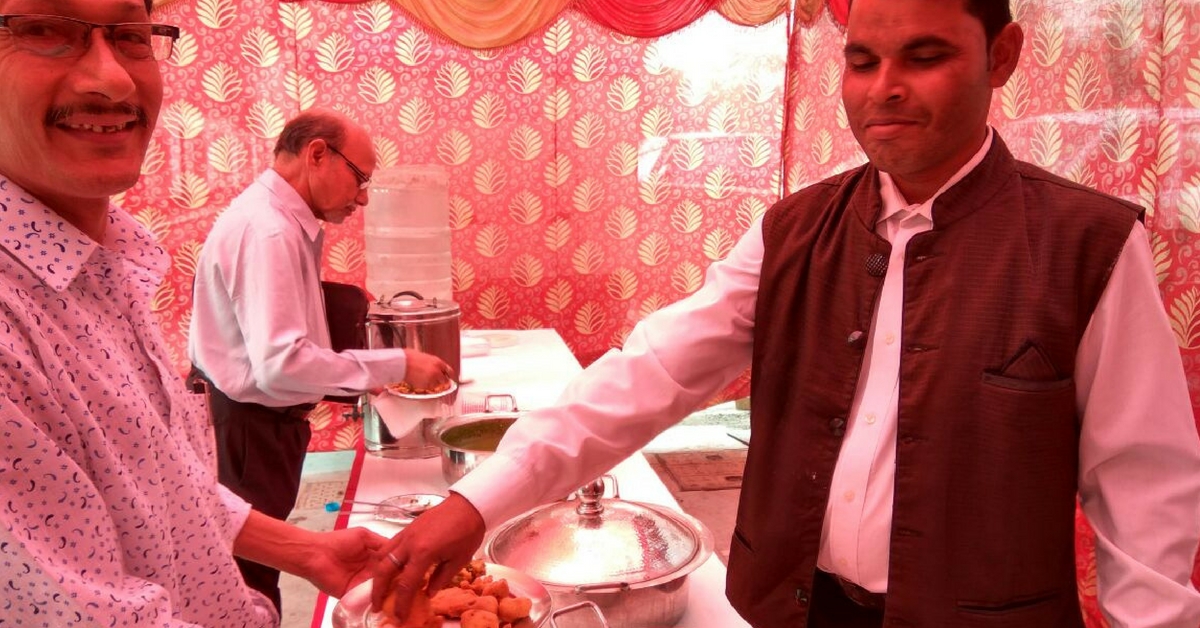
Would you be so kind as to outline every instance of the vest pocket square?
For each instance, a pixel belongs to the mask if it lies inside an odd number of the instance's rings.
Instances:
[[[1031,340],[1027,340],[1014,355],[1010,358],[997,370],[987,370],[983,375],[983,382],[1005,388],[1030,391],[1051,390],[1067,386],[1072,383],[1072,378],[1063,376],[1043,350]]]

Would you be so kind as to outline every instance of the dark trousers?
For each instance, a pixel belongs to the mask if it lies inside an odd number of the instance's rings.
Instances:
[[[277,408],[232,400],[209,383],[209,403],[214,425],[219,481],[264,514],[285,521],[295,504],[299,489],[302,469],[311,432],[306,416],[314,404]],[[237,563],[248,586],[266,595],[279,610],[281,606],[278,570],[238,557]]]
[[[883,624],[883,610],[876,610],[864,607],[849,598],[835,579],[830,575],[818,570],[813,585],[812,604],[809,615],[808,628],[881,628]]]

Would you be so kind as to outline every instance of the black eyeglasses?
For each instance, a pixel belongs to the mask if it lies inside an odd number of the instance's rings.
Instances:
[[[175,40],[180,36],[180,29],[175,26],[142,22],[99,24],[62,16],[21,14],[17,15],[0,15],[0,33],[6,32],[17,48],[45,57],[70,58],[83,56],[90,47],[92,30],[98,28],[103,29],[105,37],[114,50],[126,58],[136,60],[165,60],[170,56]]]
[[[343,162],[350,168],[358,184],[359,190],[364,190],[368,188],[371,178],[366,174],[338,149],[327,143],[326,146],[333,152],[342,158]]]

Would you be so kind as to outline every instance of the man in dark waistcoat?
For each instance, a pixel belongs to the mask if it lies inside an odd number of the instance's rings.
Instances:
[[[574,381],[554,407],[533,412],[510,431],[497,454],[453,487],[452,497],[396,537],[376,570],[377,586],[395,578],[402,591],[416,591],[431,564],[445,565],[431,580],[436,587],[475,551],[485,529],[602,473],[752,366],[751,440],[729,563],[726,594],[753,627],[925,627],[1066,628],[1082,626],[1073,543],[1076,497],[1095,528],[1100,608],[1113,626],[1195,628],[1200,622],[1200,595],[1189,582],[1200,531],[1200,445],[1177,345],[1162,306],[1141,209],[1017,161],[987,122],[992,92],[1005,84],[1017,66],[1024,36],[1004,0],[854,0],[849,16],[842,92],[848,120],[870,163],[799,191],[774,206],[710,272],[699,292],[642,320],[621,349],[605,355]]]

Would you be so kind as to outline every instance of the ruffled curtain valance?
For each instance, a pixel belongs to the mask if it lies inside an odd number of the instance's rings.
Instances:
[[[576,10],[617,33],[642,38],[658,37],[681,29],[710,11],[715,11],[733,23],[749,26],[756,26],[770,22],[787,9],[788,0],[388,0],[407,12],[427,27],[464,46],[480,49],[501,47],[518,41],[546,26],[568,7]],[[370,0],[327,0],[335,3],[354,4]]]

